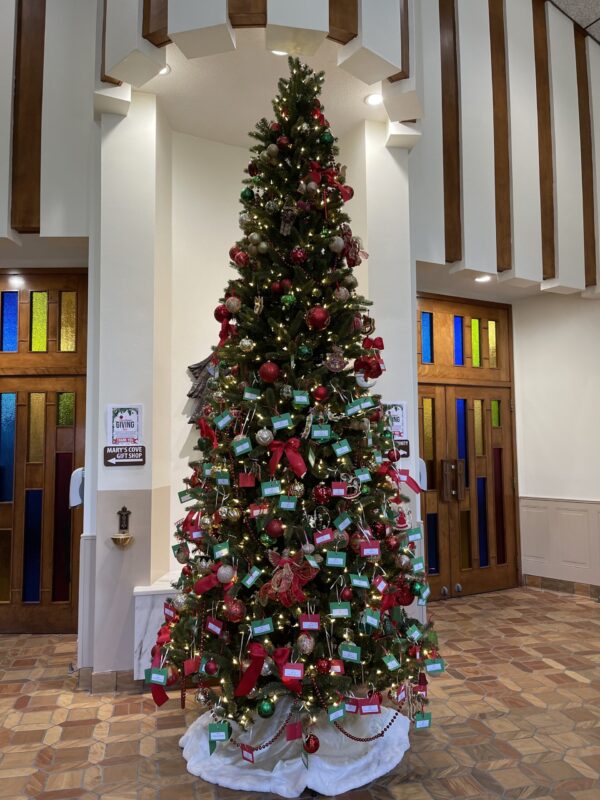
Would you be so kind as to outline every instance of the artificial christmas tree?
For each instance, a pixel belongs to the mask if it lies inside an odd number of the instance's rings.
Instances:
[[[369,393],[383,369],[383,341],[375,333],[367,301],[356,293],[357,280],[352,270],[366,257],[342,207],[354,195],[336,158],[338,151],[318,97],[325,76],[290,58],[290,79],[280,80],[273,121],[261,120],[252,134],[256,140],[242,193],[241,238],[228,253],[236,273],[214,313],[221,332],[211,361],[196,365],[194,392],[199,453],[181,496],[187,515],[177,524],[175,554],[183,566],[175,597],[165,606],[165,623],[158,636],[149,677],[157,703],[165,699],[164,687],[180,678],[210,710],[203,729],[206,753],[236,744],[244,761],[253,763],[278,741],[278,759],[301,747],[309,760],[320,751],[318,727],[323,719],[340,743],[379,743],[397,722],[403,705],[422,728],[430,723],[423,710],[427,686],[425,673],[443,669],[433,629],[405,613],[414,602],[425,604],[428,592],[423,559],[414,554],[420,531],[409,526],[399,485],[407,473],[396,468],[398,457],[380,398]],[[369,722],[358,737],[356,720],[364,717]]]

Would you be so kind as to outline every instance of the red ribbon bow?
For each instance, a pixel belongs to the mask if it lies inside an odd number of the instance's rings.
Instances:
[[[396,484],[398,486],[400,486],[401,480],[400,476],[398,472],[394,466],[390,463],[384,463],[380,464],[376,471],[376,474],[385,476],[389,476]]]
[[[365,378],[369,378],[372,379],[380,377],[382,373],[382,368],[376,356],[361,356],[354,360],[354,368],[355,372],[364,374]]]
[[[251,642],[248,646],[248,654],[251,660],[249,667],[247,668],[234,692],[234,696],[239,697],[247,696],[256,685],[262,669],[264,661],[268,654],[263,645],[257,642]],[[275,649],[271,657],[277,666],[281,675],[283,672],[283,667],[288,661],[291,650],[292,649],[285,647]],[[282,678],[283,684],[295,693],[301,693],[301,684],[297,679]]]
[[[229,338],[237,334],[237,326],[232,324],[227,319],[222,321],[220,330],[219,335],[219,347],[225,344]]]
[[[217,572],[220,566],[222,566],[222,562],[217,562],[211,566],[211,573],[197,580],[194,584],[194,594],[201,595],[220,585],[223,586],[225,595],[229,591],[233,584],[233,582],[226,584],[222,584],[217,577]]]
[[[303,478],[307,471],[306,465],[302,457],[298,451],[302,442],[296,437],[292,437],[285,442],[278,440],[272,441],[269,445],[269,449],[272,454],[269,463],[269,472],[272,477],[275,473],[276,469],[284,453],[289,465],[298,478]]]
[[[366,337],[363,341],[363,347],[366,349],[371,349],[384,350],[384,343],[382,337],[377,337],[373,339]]]
[[[217,448],[218,442],[216,434],[212,427],[208,424],[207,420],[203,418],[200,418],[197,423],[199,428],[200,436],[206,438],[210,440],[212,449]]]
[[[331,167],[324,169],[318,161],[311,161],[309,173],[307,177],[307,181],[312,181],[320,185],[324,177],[328,186],[334,187],[339,191],[343,201],[346,202],[352,198],[354,194],[352,187],[345,185],[339,181],[339,173],[335,168]]]
[[[405,584],[391,592],[385,594],[382,599],[381,606],[381,611],[383,612],[397,606],[406,606],[411,605],[415,598],[412,593],[408,584]]]

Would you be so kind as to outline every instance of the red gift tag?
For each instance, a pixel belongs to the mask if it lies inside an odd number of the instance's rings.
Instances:
[[[360,542],[360,553],[361,557],[376,556],[380,556],[380,545],[379,541],[366,540]]]
[[[332,496],[341,497],[346,497],[347,485],[345,482],[332,482],[331,486],[332,492]]]
[[[381,576],[379,576],[373,580],[373,584],[378,591],[383,594],[388,585],[387,581]]]
[[[256,479],[254,473],[240,472],[238,475],[238,484],[240,488],[250,488],[254,487],[256,483]]]
[[[320,629],[320,614],[301,614],[299,620],[300,629],[304,631],[312,631]]]
[[[358,701],[358,705],[359,711],[361,715],[377,714],[381,714],[381,707],[379,701],[374,696],[369,698],[360,698]]]
[[[337,659],[331,660],[330,673],[333,674],[343,675],[345,671],[344,666],[344,661]]]
[[[167,603],[164,603],[164,615],[167,620],[171,620],[177,616],[178,614],[177,610],[171,605]]]
[[[320,531],[314,533],[314,541],[315,545],[322,545],[330,542],[334,540],[334,533],[331,528],[327,528]]]
[[[248,507],[251,517],[255,518],[261,515],[268,513],[269,508],[269,504],[260,503],[262,504],[250,504]]]
[[[254,763],[254,748],[247,744],[241,744],[240,747],[243,760],[250,763]]]
[[[406,687],[403,685],[398,688],[396,696],[396,700],[397,702],[401,702],[406,700]]]
[[[205,533],[198,529],[190,532],[190,538],[192,541],[196,541],[201,539],[204,537]]]
[[[197,673],[200,665],[200,655],[192,658],[188,659],[183,662],[184,675],[187,676]]]
[[[220,637],[224,625],[223,621],[217,619],[209,615],[206,619],[205,626],[206,630]]]
[[[346,713],[354,714],[358,713],[359,707],[359,702],[357,698],[346,698],[344,702]]]
[[[300,680],[304,677],[304,663],[286,663],[283,668],[283,677],[288,678]]]
[[[289,741],[297,740],[302,738],[302,721],[297,721],[295,722],[291,722],[286,725],[286,740]]]

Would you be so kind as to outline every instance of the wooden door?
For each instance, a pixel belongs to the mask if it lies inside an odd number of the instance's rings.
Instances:
[[[85,410],[85,340],[86,278],[84,274],[47,272],[0,276],[0,632],[75,632],[77,627],[79,540],[82,529],[82,508],[69,509],[69,484],[72,471],[84,464]]]

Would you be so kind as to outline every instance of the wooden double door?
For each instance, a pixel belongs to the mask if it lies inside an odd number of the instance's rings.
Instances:
[[[427,567],[433,599],[504,589],[517,586],[517,530],[510,349],[510,311],[502,306],[481,305],[429,298],[420,298],[419,331],[419,418],[420,454],[426,466],[427,488],[421,495]]]

